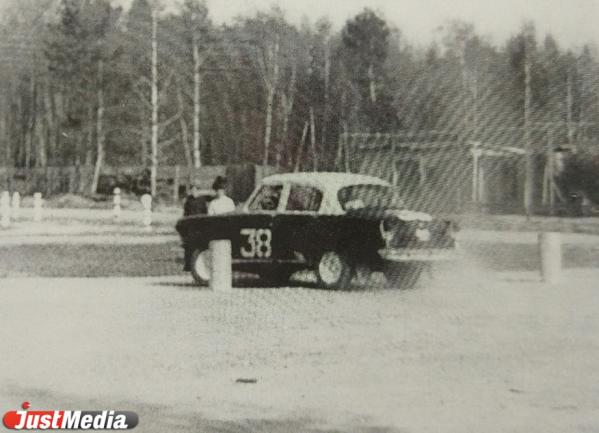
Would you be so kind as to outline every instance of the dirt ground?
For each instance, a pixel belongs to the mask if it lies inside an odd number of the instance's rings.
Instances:
[[[140,414],[139,431],[148,432],[319,432],[342,431],[371,432],[389,431],[408,432],[599,432],[599,305],[597,269],[568,268],[562,285],[544,286],[534,270],[491,271],[469,260],[451,268],[438,270],[432,279],[425,278],[417,289],[408,291],[385,290],[372,286],[339,293],[299,287],[279,289],[238,288],[227,294],[191,286],[187,276],[176,275],[153,278],[0,278],[0,407],[4,412],[27,400],[37,409],[130,409]],[[238,383],[237,379],[255,379],[256,383]]]
[[[463,230],[459,237],[466,253],[464,261],[437,269],[412,291],[384,290],[380,274],[348,291],[322,291],[297,278],[293,288],[257,288],[254,280],[239,282],[233,292],[221,293],[193,285],[181,270],[179,241],[167,224],[147,233],[133,223],[122,226],[76,222],[65,225],[60,219],[40,225],[22,221],[0,232],[0,412],[15,409],[24,401],[30,401],[33,409],[135,410],[141,416],[137,431],[148,432],[540,432],[599,432],[599,236],[564,234],[564,282],[550,287],[539,280],[536,233]]]

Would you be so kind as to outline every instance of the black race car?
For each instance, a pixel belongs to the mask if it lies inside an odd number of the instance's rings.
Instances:
[[[457,256],[453,222],[433,219],[429,214],[406,210],[391,184],[376,177],[354,174],[353,173],[289,173],[265,177],[252,194],[241,211],[224,215],[187,217],[179,220],[176,226],[190,261],[186,265],[197,282],[205,282],[211,279],[209,241],[219,239],[231,240],[233,256],[233,270],[257,274],[274,284],[285,284],[294,272],[307,269],[315,271],[320,285],[326,288],[342,288],[348,286],[356,272],[362,274],[381,270],[392,284],[405,287],[410,286],[416,281],[423,267],[434,261],[453,259]]]

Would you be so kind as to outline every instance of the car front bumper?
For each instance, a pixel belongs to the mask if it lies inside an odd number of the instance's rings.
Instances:
[[[397,262],[408,262],[419,261],[426,262],[449,261],[460,259],[462,256],[461,250],[456,247],[452,248],[422,248],[418,249],[414,248],[385,248],[378,251],[379,255],[383,260]]]

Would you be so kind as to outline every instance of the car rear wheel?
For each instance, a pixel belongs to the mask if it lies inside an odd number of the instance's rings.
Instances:
[[[202,284],[209,282],[211,275],[211,267],[210,252],[208,248],[204,250],[195,250],[192,255],[191,262],[191,272],[194,279],[197,283]]]
[[[383,272],[387,281],[391,287],[402,289],[412,289],[418,281],[422,273],[424,266],[419,263],[401,263],[389,262],[385,264]]]
[[[345,288],[350,285],[354,272],[353,268],[346,258],[334,251],[324,252],[319,261],[316,270],[319,283],[322,286],[329,289],[336,289]]]

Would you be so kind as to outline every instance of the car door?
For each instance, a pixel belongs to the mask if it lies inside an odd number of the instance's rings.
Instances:
[[[275,248],[275,244],[276,240],[273,234],[273,222],[283,200],[284,188],[283,184],[264,184],[252,198],[247,208],[248,213],[241,218],[236,228],[238,235],[234,240],[232,245],[234,258],[250,262],[261,262],[274,260],[277,256]]]
[[[298,253],[304,256],[318,240],[314,237],[316,220],[323,200],[323,192],[315,186],[296,183],[289,183],[284,192],[284,202],[274,219],[273,226],[274,245],[277,251],[277,256],[283,261],[296,261],[301,259]]]

